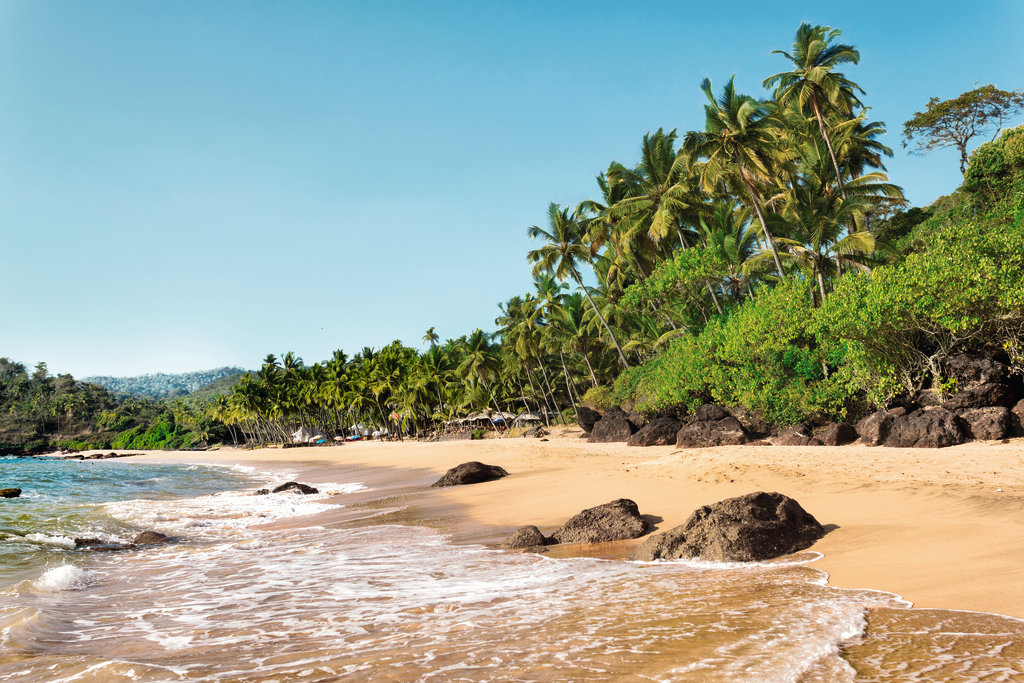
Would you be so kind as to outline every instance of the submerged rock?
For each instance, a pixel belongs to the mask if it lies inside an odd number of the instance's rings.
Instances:
[[[710,561],[762,561],[793,553],[807,548],[824,535],[825,529],[793,499],[778,493],[756,492],[702,507],[695,511],[685,524],[647,539],[634,554],[634,559],[643,560],[697,558]]]
[[[896,418],[893,422],[889,434],[884,443],[885,446],[893,447],[938,448],[961,444],[966,441],[968,433],[964,422],[950,411],[942,408],[923,408]]]
[[[529,525],[520,528],[511,534],[502,544],[503,547],[509,549],[517,549],[547,545],[548,540],[536,526]]]
[[[296,492],[305,495],[317,494],[320,491],[316,488],[308,485],[293,481],[290,481],[273,489],[271,492],[276,493],[290,491]]]
[[[480,483],[499,479],[508,476],[509,472],[498,466],[488,465],[475,461],[471,461],[459,465],[447,471],[440,479],[433,483],[431,487],[444,487]]]
[[[584,510],[567,521],[563,526],[553,533],[551,538],[558,543],[594,543],[636,538],[642,535],[647,529],[646,521],[641,517],[636,503],[628,499],[618,499],[609,503]]]
[[[675,444],[678,432],[683,425],[677,420],[670,417],[657,417],[649,422],[627,440],[627,446],[640,446],[671,445]]]
[[[155,531],[143,531],[132,540],[132,545],[151,545],[169,543],[171,538],[166,535]]]
[[[0,488],[0,498],[15,498],[20,497],[23,489],[17,488]]]

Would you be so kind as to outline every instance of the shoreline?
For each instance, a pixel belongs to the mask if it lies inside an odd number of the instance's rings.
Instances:
[[[826,447],[735,446],[709,449],[631,448],[623,444],[590,444],[570,430],[545,442],[520,438],[440,442],[367,442],[325,447],[191,452],[153,451],[118,461],[183,462],[236,464],[270,470],[292,470],[309,483],[360,481],[369,487],[364,491],[346,495],[338,512],[318,515],[316,525],[360,523],[361,519],[428,526],[444,531],[457,543],[498,543],[514,529],[532,523],[548,534],[582,509],[623,497],[633,499],[655,522],[654,534],[679,525],[699,506],[757,490],[778,491],[794,498],[823,524],[837,527],[809,549],[824,555],[811,565],[828,573],[828,585],[840,588],[864,588],[897,594],[917,607],[994,613],[1024,620],[1024,547],[1019,543],[1024,526],[1024,440],[972,443],[941,449],[899,449],[860,446]],[[513,475],[495,482],[433,490],[428,485],[451,467],[471,459],[504,467]],[[587,555],[612,559],[626,558],[641,540],[547,549],[550,557]]]

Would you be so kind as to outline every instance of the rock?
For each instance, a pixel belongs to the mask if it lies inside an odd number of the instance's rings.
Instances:
[[[485,482],[499,479],[508,475],[508,471],[498,466],[488,465],[475,461],[471,461],[459,465],[449,470],[438,480],[431,487],[442,487],[464,485]]]
[[[642,414],[635,410],[631,410],[627,415],[627,419],[639,429],[642,429],[648,422],[647,418],[642,415]]]
[[[1011,414],[1016,421],[1015,432],[1019,434],[1024,430],[1024,398],[1021,401],[1017,402],[1011,410]]]
[[[527,438],[540,438],[547,435],[548,433],[543,427],[537,426],[526,430],[522,435],[522,437]]]
[[[290,481],[273,489],[271,492],[275,493],[291,491],[305,495],[315,494],[320,493],[318,489],[308,485],[293,481]]]
[[[594,424],[590,434],[590,441],[598,443],[625,442],[637,431],[637,427],[629,421],[624,411],[619,408],[613,408],[608,411]]]
[[[153,531],[145,531],[135,536],[135,537],[132,541],[132,545],[151,545],[169,543],[170,539],[167,535]]]
[[[995,406],[1009,407],[1014,405],[1013,392],[1008,385],[994,383],[985,383],[961,391],[946,399],[943,403],[943,408],[954,412],[968,409]]]
[[[856,430],[861,440],[865,445],[872,446],[882,445],[888,436],[895,419],[906,414],[906,408],[898,407],[887,410],[882,410],[862,418],[856,425]]]
[[[256,491],[251,495],[268,495],[270,494],[270,490],[265,488]]]
[[[731,410],[732,416],[738,420],[749,437],[760,438],[771,434],[773,430],[773,425],[758,415],[745,409],[740,408]]]
[[[514,532],[502,543],[502,547],[510,549],[517,549],[547,545],[547,539],[536,526],[529,525],[521,528]]]
[[[676,443],[677,435],[683,425],[677,420],[670,417],[658,417],[649,422],[629,438],[627,445],[634,446],[672,445]]]
[[[76,549],[82,549],[92,551],[109,551],[126,550],[131,548],[132,544],[109,542],[96,538],[75,538],[74,541]]]
[[[922,407],[939,407],[942,403],[942,395],[937,389],[927,389],[919,392],[916,398],[918,405]]]
[[[771,439],[773,444],[779,446],[820,446],[824,445],[822,441],[812,435],[811,430],[808,425],[799,424],[783,430],[778,436]]]
[[[550,537],[557,543],[588,543],[612,541],[636,538],[642,535],[647,529],[647,524],[640,515],[636,503],[628,499],[619,499],[609,503],[584,510],[570,519]]]
[[[588,433],[592,430],[595,423],[602,418],[600,413],[584,406],[579,406],[577,409],[577,418],[578,424],[584,431]]]
[[[677,434],[676,441],[676,446],[682,448],[711,447],[726,445],[738,445],[746,442],[748,437],[741,423],[719,406],[709,404],[700,407],[693,416],[687,420]]]
[[[771,446],[773,445],[771,441],[764,439],[760,439],[762,440],[749,441],[744,444],[746,446]]]
[[[1005,383],[1009,376],[1009,367],[1003,363],[990,358],[970,356],[966,354],[959,354],[949,358],[947,362],[947,369],[950,377],[956,379],[959,386],[968,387],[979,384],[996,383]]]
[[[967,425],[968,430],[973,438],[979,440],[1000,440],[1006,438],[1012,434],[1013,430],[1012,419],[1013,415],[1009,409],[1004,407],[972,408],[963,412],[960,417]]]
[[[854,442],[858,437],[857,432],[853,425],[845,423],[830,423],[815,432],[814,436],[821,441],[823,445],[835,447],[844,445]]]
[[[891,447],[900,447],[935,448],[956,445],[964,442],[967,437],[967,430],[963,422],[951,412],[942,408],[923,408],[894,419],[883,445]]]
[[[685,524],[647,539],[635,553],[634,559],[643,560],[697,558],[710,561],[762,561],[804,550],[825,534],[824,528],[793,499],[778,493],[756,492],[698,508]]]
[[[20,497],[23,489],[17,488],[0,488],[0,498],[15,498]]]

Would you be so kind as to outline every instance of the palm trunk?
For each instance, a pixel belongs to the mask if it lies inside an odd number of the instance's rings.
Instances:
[[[626,359],[622,350],[619,345],[615,336],[610,327],[593,300],[589,292],[583,284],[579,276],[574,273],[574,278],[590,303],[595,313],[598,317],[608,334],[618,354],[620,361],[626,369],[630,367]]]
[[[561,414],[561,410],[556,398],[542,359],[539,362],[543,377],[547,386],[549,394],[550,394],[552,403],[556,413],[562,421],[564,426],[565,421]]]
[[[559,353],[563,370],[567,385],[567,391],[569,394],[571,402],[572,402],[574,411],[577,417],[577,423],[579,419],[578,406],[580,401],[578,395],[574,399],[572,395],[573,393],[573,387],[564,359],[561,349]]]
[[[785,279],[785,274],[778,251],[773,238],[767,226],[756,192],[742,167],[740,167],[740,174],[751,201],[753,207],[758,218],[772,254],[777,269],[781,277]]]
[[[827,132],[821,111],[816,97],[812,95],[811,102],[819,127],[821,133],[828,149],[829,153],[836,176],[837,182],[841,197],[845,200],[846,196],[845,189],[837,159],[829,136]]]

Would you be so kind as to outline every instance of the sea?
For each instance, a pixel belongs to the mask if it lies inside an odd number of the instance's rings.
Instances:
[[[284,482],[291,473],[239,467],[0,457],[0,487],[22,487],[21,498],[0,500],[0,681],[1024,681],[1024,621],[976,612],[914,609],[897,594],[830,587],[813,551],[767,563],[636,562],[502,551],[484,544],[455,542],[440,524],[393,523],[394,515],[375,516],[371,505],[358,523],[327,522],[329,512],[373,498],[373,490],[355,474],[347,481],[315,483],[321,494],[252,494]],[[106,552],[75,549],[75,537],[125,542],[144,529],[170,534],[173,544]],[[404,503],[389,495],[391,509]]]

